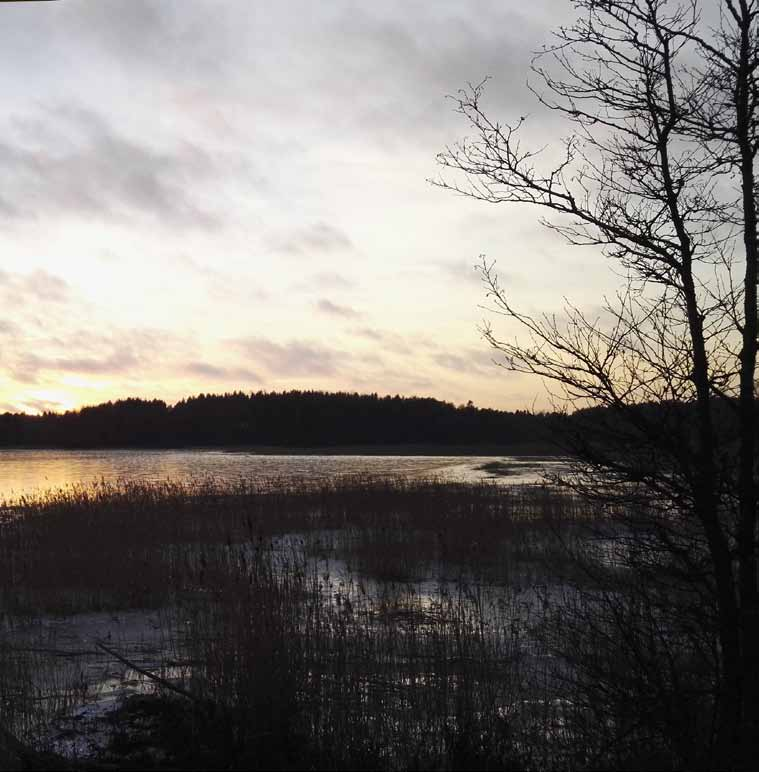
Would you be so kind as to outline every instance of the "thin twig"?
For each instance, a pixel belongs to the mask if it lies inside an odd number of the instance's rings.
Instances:
[[[137,665],[100,641],[96,641],[96,646],[123,664],[168,690],[187,698],[198,704],[202,702],[197,696],[186,690],[172,683],[168,680],[148,670]]]

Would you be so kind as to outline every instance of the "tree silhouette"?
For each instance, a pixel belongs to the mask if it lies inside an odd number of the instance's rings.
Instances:
[[[604,407],[579,413],[565,438],[579,462],[567,484],[607,502],[619,521],[618,538],[627,540],[628,567],[647,577],[638,596],[645,613],[634,618],[617,602],[608,621],[634,631],[636,661],[652,660],[635,688],[658,679],[661,708],[669,700],[670,738],[692,736],[697,749],[706,743],[719,766],[750,766],[759,738],[759,601],[756,462],[757,252],[756,194],[758,25],[756,0],[721,0],[714,23],[706,24],[701,14],[717,10],[712,3],[662,0],[577,0],[578,22],[561,30],[532,63],[542,87],[533,89],[541,104],[565,117],[573,132],[560,146],[559,161],[543,165],[541,153],[522,144],[524,117],[509,124],[494,120],[484,108],[485,82],[461,91],[455,99],[474,135],[438,155],[447,172],[436,184],[490,203],[527,203],[555,216],[546,224],[574,245],[596,245],[619,269],[625,282],[597,318],[570,304],[561,315],[533,316],[520,311],[499,281],[493,262],[480,266],[493,313],[517,322],[524,336],[520,341],[500,336],[492,321],[482,331],[508,369],[533,374],[551,383],[566,409]],[[694,670],[701,638],[712,635],[714,658],[708,681],[684,685]],[[711,707],[711,720],[693,727],[687,700]],[[666,591],[654,593],[652,584],[667,577]],[[660,656],[675,656],[667,676]],[[663,639],[690,630],[675,646]],[[668,633],[661,629],[662,614],[668,621]]]
[[[40,416],[7,413],[0,416],[0,447],[162,447],[267,445],[285,447],[337,447],[351,445],[438,445],[442,448],[453,445],[526,445],[548,448],[547,416],[454,405],[431,398],[387,396],[312,391],[260,392],[254,393],[203,394],[185,399],[172,406],[160,400],[125,399],[58,414],[50,412]]]

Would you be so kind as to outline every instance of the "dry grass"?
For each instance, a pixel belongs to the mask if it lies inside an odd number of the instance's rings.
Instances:
[[[181,686],[190,699],[166,691],[153,715],[150,744],[135,743],[136,729],[115,734],[110,764],[132,765],[168,768],[489,769],[593,765],[601,757],[585,727],[591,711],[567,698],[547,632],[573,577],[566,544],[580,545],[579,527],[602,516],[574,497],[545,487],[356,478],[297,485],[290,481],[258,486],[120,484],[71,489],[48,497],[19,502],[0,526],[0,600],[5,618],[0,654],[1,722],[29,742],[39,741],[46,720],[84,698],[88,684],[64,679],[44,654],[14,649],[14,628],[47,615],[130,608],[163,608],[164,659],[185,662]]]
[[[584,515],[579,501],[544,489],[525,486],[511,489],[489,484],[470,485],[425,481],[352,478],[298,485],[290,481],[257,486],[243,484],[231,489],[209,481],[199,485],[123,483],[69,489],[37,499],[21,500],[0,526],[0,602],[5,612],[58,613],[126,607],[142,608],[165,605],[173,594],[200,576],[204,559],[219,546],[249,542],[282,534],[305,534],[316,547],[325,534],[333,533],[332,549],[353,558],[360,569],[384,577],[411,578],[427,572],[431,563],[500,571],[506,559],[524,561],[540,556],[546,548],[546,527],[579,519]]]

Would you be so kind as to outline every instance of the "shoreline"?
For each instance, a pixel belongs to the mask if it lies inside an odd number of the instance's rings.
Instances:
[[[157,452],[180,451],[216,452],[268,456],[388,456],[471,457],[495,457],[502,456],[559,458],[567,454],[555,446],[536,442],[510,445],[448,445],[416,444],[317,446],[245,445],[241,446],[225,445],[177,445],[155,446],[16,446],[0,447],[0,453],[17,451],[110,452]]]

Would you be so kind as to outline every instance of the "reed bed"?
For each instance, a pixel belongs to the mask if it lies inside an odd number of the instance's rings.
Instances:
[[[296,483],[291,480],[258,484],[220,485],[211,480],[197,484],[121,482],[69,488],[35,498],[27,498],[5,507],[6,516],[0,524],[0,602],[6,613],[72,613],[76,611],[155,607],[165,605],[188,577],[196,578],[208,553],[221,545],[255,541],[283,534],[306,534],[315,546],[328,533],[336,534],[333,548],[352,553],[365,570],[410,576],[419,573],[419,565],[430,561],[475,566],[478,570],[504,564],[504,547],[512,556],[525,560],[548,548],[545,536],[551,528],[591,517],[582,501],[544,486],[500,486],[493,484],[454,484],[432,480],[346,478],[334,481]]]
[[[300,484],[287,480],[259,485],[103,483],[10,503],[0,527],[0,725],[37,752],[57,751],[45,739],[44,725],[89,698],[84,662],[93,652],[69,653],[76,666],[63,670],[47,646],[19,646],[18,629],[29,630],[46,617],[160,608],[160,661],[153,693],[126,701],[110,717],[112,731],[108,745],[77,765],[94,768],[479,769],[579,767],[599,764],[599,748],[584,730],[590,710],[568,692],[547,631],[581,579],[568,555],[581,544],[581,528],[605,515],[569,493],[538,485],[455,484],[433,480],[348,478]]]

